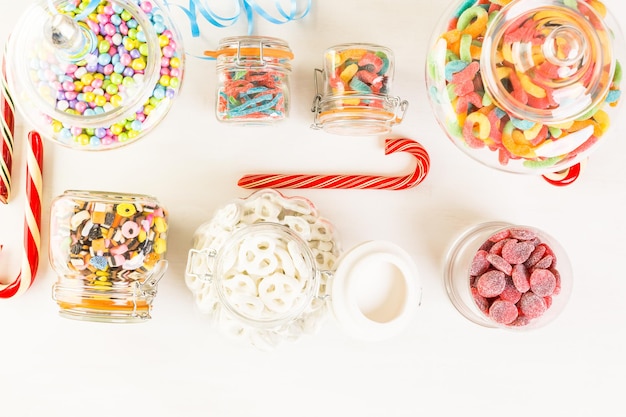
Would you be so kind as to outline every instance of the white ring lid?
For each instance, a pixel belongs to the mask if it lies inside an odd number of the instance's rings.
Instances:
[[[421,302],[422,289],[417,268],[409,255],[397,245],[383,241],[372,241],[361,244],[344,254],[338,265],[330,284],[330,294],[331,304],[335,317],[346,333],[357,339],[369,341],[377,341],[390,338],[403,331],[414,317]]]

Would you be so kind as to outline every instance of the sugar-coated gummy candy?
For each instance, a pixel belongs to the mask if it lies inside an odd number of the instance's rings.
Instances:
[[[497,324],[513,327],[520,327],[528,325],[535,319],[541,317],[552,304],[552,298],[560,293],[561,285],[561,277],[556,267],[556,256],[548,244],[542,241],[533,229],[516,227],[498,231],[481,244],[474,256],[468,269],[470,286],[472,297],[478,309]]]
[[[492,270],[487,272],[486,272],[479,277],[476,283],[476,287],[480,295],[487,298],[495,297],[501,294],[504,289],[506,284],[505,276],[504,272]]]
[[[493,302],[489,308],[489,315],[492,319],[498,323],[505,324],[509,324],[513,322],[518,316],[518,310],[517,306],[513,303],[509,301],[499,300]]]

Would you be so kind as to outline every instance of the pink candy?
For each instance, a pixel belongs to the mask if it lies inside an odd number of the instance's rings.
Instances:
[[[490,237],[477,251],[469,268],[470,286],[473,298],[478,308],[489,318],[497,324],[514,327],[525,326],[543,315],[552,305],[552,297],[559,294],[561,285],[560,276],[556,268],[556,257],[551,248],[538,237],[534,230],[523,228],[510,228],[498,232]]]

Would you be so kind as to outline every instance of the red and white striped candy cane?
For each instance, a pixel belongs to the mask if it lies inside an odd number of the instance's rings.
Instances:
[[[1,115],[0,128],[2,139],[0,143],[0,202],[7,204],[11,191],[11,175],[13,155],[14,139],[14,117],[15,111],[13,102],[9,92],[6,77],[6,64],[3,58],[0,79],[0,111]]]
[[[43,144],[40,136],[37,132],[31,131],[28,136],[29,142],[27,157],[26,180],[26,195],[24,231],[24,250],[20,272],[14,280],[7,284],[0,284],[0,298],[9,298],[24,293],[31,285],[35,278],[39,262],[41,237],[40,233],[41,223],[42,187]]]
[[[407,175],[394,177],[362,175],[335,175],[277,174],[249,174],[242,177],[238,182],[239,187],[250,189],[255,188],[289,188],[344,189],[374,189],[401,190],[413,187],[422,182],[428,173],[430,165],[429,155],[423,146],[414,140],[403,138],[385,140],[385,155],[400,152],[408,152],[416,158],[417,163],[413,172]]]

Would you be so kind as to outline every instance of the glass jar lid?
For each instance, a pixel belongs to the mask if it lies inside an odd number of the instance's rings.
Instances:
[[[487,27],[483,42],[480,65],[481,74],[486,90],[498,105],[518,119],[549,124],[562,124],[579,118],[594,109],[606,99],[616,67],[612,46],[612,34],[603,19],[593,7],[582,1],[575,1],[573,6],[558,0],[528,0],[520,2],[513,2],[494,17]]]
[[[21,113],[46,136],[68,146],[84,149],[99,149],[119,146],[139,137],[163,118],[179,88],[182,77],[183,57],[180,39],[165,10],[154,0],[85,0],[78,2],[63,0],[39,1],[29,8],[17,23],[7,46],[7,78],[17,106]]]
[[[221,39],[218,46],[218,50],[214,51],[205,51],[205,55],[218,59],[218,63],[222,60],[234,61],[235,65],[242,66],[276,64],[280,63],[286,69],[290,69],[289,63],[294,57],[293,53],[286,42],[278,38],[258,36],[235,36]]]

